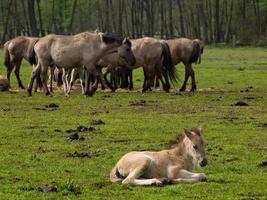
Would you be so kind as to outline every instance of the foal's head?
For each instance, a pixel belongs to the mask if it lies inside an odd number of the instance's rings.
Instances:
[[[203,136],[203,132],[202,128],[193,128],[190,130],[185,129],[184,132],[183,140],[180,142],[183,142],[185,146],[185,148],[188,154],[190,154],[197,163],[202,167],[206,166],[207,164],[207,160],[205,152],[205,144]]]

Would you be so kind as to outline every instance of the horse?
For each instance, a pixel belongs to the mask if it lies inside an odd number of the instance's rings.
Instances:
[[[202,128],[199,127],[188,130],[185,129],[183,134],[177,137],[177,143],[170,149],[155,152],[153,151],[132,152],[128,153],[121,158],[113,168],[110,174],[110,180],[112,183],[117,182],[122,182],[123,185],[161,185],[166,182],[175,184],[184,183],[194,183],[207,180],[207,176],[203,173],[192,173],[193,169],[198,165],[202,167],[207,166],[207,160],[205,152],[205,145]]]
[[[169,90],[170,86],[168,79],[169,76],[173,82],[177,82],[176,77],[176,73],[174,65],[172,63],[171,57],[170,50],[167,43],[158,40],[154,38],[148,37],[136,39],[131,40],[132,44],[132,50],[134,55],[136,59],[136,62],[134,66],[127,66],[128,69],[134,69],[142,67],[144,72],[144,81],[143,85],[142,92],[144,92],[151,88],[153,84],[152,78],[156,75],[161,78],[163,85],[164,90],[167,91]],[[116,54],[112,54],[107,57],[103,57],[101,60],[104,64],[104,66],[116,66],[125,67],[125,65],[118,60],[118,56]],[[130,77],[130,83],[129,88],[133,88],[132,77],[132,73],[129,73]],[[161,74],[163,74],[166,82],[163,81]]]
[[[6,66],[7,74],[7,78],[10,85],[10,77],[11,73],[15,66],[15,73],[18,84],[21,89],[25,89],[25,88],[20,78],[20,69],[23,58],[28,61],[29,61],[30,53],[31,52],[33,48],[35,43],[37,42],[39,38],[37,37],[30,37],[20,36],[6,42],[4,45],[4,50],[3,48],[4,56],[4,65]]]
[[[201,62],[201,54],[203,54],[204,46],[204,44],[198,39],[191,40],[186,38],[179,38],[181,39],[165,40],[164,40],[169,46],[171,53],[172,61],[174,65],[176,65],[181,62],[184,64],[185,68],[185,78],[182,86],[179,91],[184,91],[186,90],[186,86],[189,76],[191,76],[192,83],[191,92],[194,92],[197,88],[196,86],[195,75],[194,71],[192,67],[192,63],[200,64]]]
[[[100,58],[111,53],[118,52],[119,56],[127,62],[131,63],[133,65],[135,62],[135,58],[131,50],[131,43],[129,39],[107,35],[100,33],[83,32],[79,34],[71,36],[55,35],[51,34],[39,39],[35,45],[31,53],[31,57],[32,63],[36,64],[36,66],[32,73],[28,89],[29,97],[32,93],[32,85],[38,71],[41,70],[41,78],[44,89],[45,94],[48,95],[50,94],[47,87],[46,78],[47,71],[49,66],[57,66],[67,70],[72,68],[76,68],[85,67],[86,71],[85,75],[87,81],[91,73],[95,73],[96,64]],[[92,86],[90,86],[88,81],[84,82],[86,83],[85,95],[93,95],[96,89],[96,80]],[[67,95],[67,90],[65,90],[65,95]]]

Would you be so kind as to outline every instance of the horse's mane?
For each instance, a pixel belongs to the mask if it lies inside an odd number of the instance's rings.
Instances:
[[[114,44],[112,43],[122,44],[124,38],[119,35],[111,34],[104,34],[102,35],[103,41],[107,44]]]
[[[178,146],[176,145],[179,145],[183,140],[185,136],[184,134],[180,134],[178,135],[177,135],[175,140],[171,140],[167,143],[167,147],[168,149],[172,149],[173,148]]]

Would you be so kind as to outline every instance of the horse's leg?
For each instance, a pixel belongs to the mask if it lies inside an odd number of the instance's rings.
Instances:
[[[11,87],[10,80],[10,78],[12,71],[13,70],[15,65],[13,61],[11,61],[9,66],[6,68],[7,72],[7,78],[9,83],[9,87]]]
[[[101,68],[98,68],[97,72],[98,70],[98,78],[101,84],[102,91],[103,90],[108,88],[108,86],[105,81],[104,78]]]
[[[66,77],[67,77],[68,69],[66,69],[62,68],[63,73],[62,74],[63,89],[64,89],[65,96],[69,96],[68,91],[68,85]]]
[[[193,92],[197,89],[196,84],[195,77],[195,73],[193,69],[191,63],[190,66],[190,72],[192,83],[191,92]]]
[[[113,88],[111,80],[109,82],[108,78],[108,74],[110,74],[110,80],[112,77],[112,72],[110,68],[108,66],[107,69],[105,73],[104,74],[104,79],[109,89],[110,88],[112,91],[113,89]]]
[[[44,91],[45,95],[50,95],[50,93],[47,86],[47,80],[48,74],[47,76],[48,66],[49,68],[48,64],[44,63],[41,63],[41,71],[40,75]]]
[[[133,73],[132,75],[133,70],[131,69],[129,70],[128,71],[127,76],[127,80],[129,77],[129,82],[128,89],[131,90],[133,89]]]
[[[143,85],[142,92],[145,92],[149,89],[149,85],[148,81],[149,83],[148,71],[143,67],[144,76],[144,80]]]
[[[39,88],[41,92],[42,86],[42,82],[40,76],[40,70],[38,70],[36,74],[36,76],[34,84],[34,92],[37,92],[38,88]]]
[[[33,69],[31,77],[27,91],[28,91],[28,95],[31,96],[32,96],[32,89],[34,81],[38,75],[40,71],[41,66],[39,62],[37,65],[33,67]]]
[[[87,96],[91,95],[90,94],[90,73],[88,69],[90,69],[90,67],[85,67],[85,73],[84,71],[85,75],[85,93],[83,93]]]
[[[165,68],[162,73],[165,80],[165,85],[164,83],[163,88],[167,93],[168,91],[169,93],[170,87],[171,89],[168,75]]]
[[[20,78],[20,70],[22,59],[18,59],[20,60],[17,60],[14,72],[16,76],[19,86],[21,89],[25,89],[25,87],[24,87]]]
[[[186,86],[190,73],[191,64],[185,64],[185,77],[182,87],[181,86],[180,91],[185,91],[186,90]]]
[[[82,94],[85,94],[85,73],[84,75],[85,71],[83,67],[82,66],[79,70],[79,74],[80,82],[82,89]]]
[[[53,65],[51,66],[50,67],[50,92],[53,92],[53,81],[55,66]]]

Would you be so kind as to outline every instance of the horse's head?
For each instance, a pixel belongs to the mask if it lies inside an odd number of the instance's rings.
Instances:
[[[119,57],[123,59],[126,63],[126,64],[130,66],[134,66],[134,65],[136,61],[136,60],[131,48],[131,41],[127,38],[125,38],[122,43],[121,45],[118,49],[118,53]]]
[[[203,136],[203,129],[201,128],[192,128],[191,130],[187,130],[187,129],[184,130],[184,134],[185,136],[184,141],[186,144],[186,148],[188,152],[192,157],[195,162],[202,167],[206,166],[207,164],[207,160],[205,150],[205,144]]]

